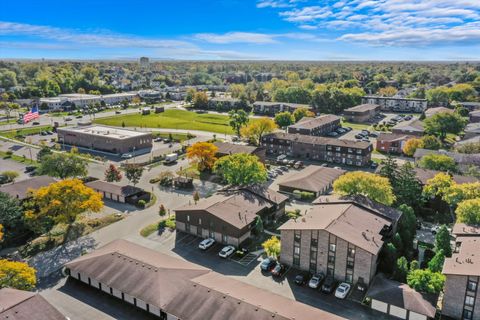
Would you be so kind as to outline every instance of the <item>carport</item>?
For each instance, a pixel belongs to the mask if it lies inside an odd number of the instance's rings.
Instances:
[[[128,203],[135,204],[140,196],[144,193],[144,190],[140,188],[128,185],[122,186],[107,182],[106,181],[96,180],[97,181],[92,181],[85,184],[87,186],[102,194],[104,199],[107,199],[122,203]]]

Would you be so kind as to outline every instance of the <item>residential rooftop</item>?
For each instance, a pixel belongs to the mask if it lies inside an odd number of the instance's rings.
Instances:
[[[325,114],[327,115],[322,115],[318,117],[313,118],[311,117],[305,117],[303,118],[298,122],[294,124],[289,126],[290,128],[303,129],[313,129],[320,126],[336,121],[340,121],[340,117],[330,114]]]
[[[373,110],[374,110],[380,107],[378,104],[362,104],[343,110],[352,113],[358,113],[367,112]]]
[[[218,149],[217,153],[226,155],[230,154],[245,153],[250,154],[254,152],[258,149],[258,147],[249,145],[224,142],[217,141],[214,144]]]
[[[307,135],[295,134],[280,132],[276,132],[264,136],[264,138],[274,137],[277,139],[287,140],[290,141],[304,143],[308,143],[314,145],[330,145],[334,146],[347,147],[361,149],[368,149],[371,145],[369,142],[348,140],[332,138],[313,136]]]
[[[306,190],[317,193],[330,187],[337,178],[345,173],[345,171],[333,168],[323,167],[314,165],[310,165],[303,169],[299,172],[289,176],[288,178],[279,182],[279,186],[283,186],[301,190]]]
[[[61,314],[61,313],[39,294],[34,292],[18,290],[11,288],[2,288],[0,291],[0,319],[19,320],[63,320],[68,319]]]
[[[456,250],[450,258],[446,258],[444,264],[442,274],[453,275],[480,276],[480,236],[474,236],[471,234],[466,234],[468,235],[457,236],[456,241]]]
[[[7,193],[12,197],[21,200],[26,199],[30,190],[35,190],[49,185],[57,181],[53,178],[48,176],[37,176],[28,179],[0,186],[0,192]]]

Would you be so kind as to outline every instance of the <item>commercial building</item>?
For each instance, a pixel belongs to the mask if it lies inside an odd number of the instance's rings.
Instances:
[[[106,294],[117,298],[163,320],[196,320],[200,319],[217,320],[229,319],[234,320],[252,319],[259,320],[289,320],[293,319],[312,320],[340,320],[344,318],[287,298],[220,274],[204,267],[124,240],[116,240],[90,253],[65,264],[65,271],[71,278],[93,287]]]
[[[381,106],[377,104],[362,104],[344,110],[343,114],[346,120],[352,122],[359,123],[363,123],[367,122],[380,113]]]
[[[87,106],[94,106],[95,104],[104,102],[107,105],[115,105],[119,104],[125,100],[130,102],[137,94],[136,92],[122,92],[124,93],[107,94],[103,95],[81,94],[74,93],[72,94],[61,94],[56,97],[44,98],[39,98],[40,111],[48,111],[69,110],[75,108],[83,108]],[[42,105],[46,105],[47,109],[42,108]]]
[[[292,194],[295,190],[313,193],[315,197],[317,197],[328,192],[332,189],[333,182],[339,177],[345,173],[346,171],[332,168],[310,165],[298,172],[291,174],[286,178],[281,180],[278,184],[279,190],[281,192]]]
[[[269,189],[258,187],[249,187],[247,188],[239,188],[227,189],[219,191],[212,196],[201,200],[197,203],[184,206],[175,210],[176,226],[177,230],[193,234],[204,238],[209,237],[214,239],[218,242],[238,246],[251,237],[251,231],[258,215],[266,225],[284,214],[285,204],[288,198],[281,194]]]
[[[405,142],[414,137],[413,135],[392,133],[381,132],[376,140],[376,150],[382,152],[389,153],[402,154]]]
[[[297,133],[303,135],[322,136],[337,129],[340,125],[340,117],[330,114],[322,115],[316,118],[306,117],[303,118],[295,124],[288,126],[287,132],[293,134]]]
[[[438,295],[432,294],[419,293],[405,284],[392,280],[386,278],[384,274],[379,274],[374,279],[367,292],[366,297],[371,300],[371,308],[378,311],[382,312],[401,319],[412,320],[421,320],[434,319],[436,314],[436,304],[438,299]]]
[[[0,192],[6,193],[12,197],[22,201],[29,198],[30,196],[29,194],[30,190],[35,190],[40,188],[45,187],[57,181],[53,178],[48,176],[37,176],[28,179],[0,186]]]
[[[368,142],[361,142],[331,138],[311,136],[295,134],[276,132],[262,137],[261,145],[266,148],[267,154],[276,155],[280,155],[284,154],[292,158],[312,160],[351,165],[354,166],[366,166],[370,164],[371,159],[372,145]]]
[[[82,127],[66,127],[57,129],[58,139],[58,143],[79,147],[87,148],[117,154],[122,154],[130,152],[140,153],[149,151],[152,147],[152,136],[150,132],[141,132],[130,130],[107,127],[96,125],[92,126]]]
[[[398,112],[416,112],[420,113],[425,111],[428,107],[428,103],[426,99],[418,99],[395,97],[389,97],[377,96],[371,95],[373,96],[366,96],[362,97],[362,104],[376,104],[381,106],[381,111]]]
[[[214,145],[218,148],[216,156],[219,158],[225,156],[234,154],[243,153],[257,156],[261,162],[265,162],[266,152],[265,148],[261,147],[233,143],[216,141]]]
[[[368,285],[376,273],[379,255],[385,241],[395,233],[396,225],[401,214],[398,210],[373,202],[363,197],[349,198],[341,198],[325,196],[317,199],[315,203],[307,213],[295,219],[289,220],[278,229],[281,233],[282,245],[281,249],[280,260],[287,265],[314,273],[322,273],[333,276],[336,280],[351,283],[361,282]]]
[[[420,137],[424,135],[424,130],[423,123],[421,120],[414,118],[413,120],[401,122],[396,125],[392,128],[392,133],[396,134],[400,134],[416,136],[420,136]]]
[[[434,115],[440,113],[454,113],[454,110],[449,108],[443,107],[436,107],[434,108],[429,108],[424,112],[426,118],[432,117]]]
[[[35,292],[26,291],[9,288],[2,288],[0,291],[0,319],[19,320],[67,320],[67,318],[63,315],[53,306],[39,294]]]
[[[273,116],[278,113],[287,111],[292,112],[299,108],[313,109],[310,105],[304,104],[300,104],[280,102],[257,101],[253,103],[253,112],[257,114]]]
[[[480,294],[479,290],[480,270],[480,228],[477,226],[470,226],[463,224],[456,224],[452,232],[455,237],[455,248],[452,257],[445,259],[442,273],[446,276],[444,291],[442,314],[455,319],[470,320],[480,319]]]

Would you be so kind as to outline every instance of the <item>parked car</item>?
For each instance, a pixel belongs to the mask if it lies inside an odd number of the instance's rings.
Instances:
[[[364,137],[364,135],[360,134],[356,134],[355,137],[357,139],[363,139]]]
[[[286,267],[282,264],[278,262],[277,262],[271,272],[273,277],[279,277],[283,276],[286,270]]]
[[[47,132],[43,131],[42,132],[41,130],[40,135],[45,136],[47,135]]]
[[[164,140],[160,137],[155,138],[153,141],[156,142],[161,142]]]
[[[276,160],[279,161],[281,161],[287,158],[287,155],[283,154],[278,156],[277,156]]]
[[[350,127],[345,127],[343,128],[347,130],[347,132],[349,132],[353,129]]]
[[[376,169],[378,167],[378,163],[374,162],[372,162],[370,166],[372,169]]]
[[[407,121],[412,119],[413,117],[410,115],[408,115],[404,117],[405,121],[406,119]]]
[[[32,125],[39,125],[40,123],[36,121],[32,122]]]
[[[335,289],[336,283],[336,281],[333,276],[330,275],[326,277],[321,289],[322,291],[323,292],[328,294],[332,293]]]
[[[288,167],[284,166],[279,167],[280,170],[285,171],[285,172],[289,170]]]
[[[370,134],[370,131],[365,129],[363,130],[361,130],[361,132],[362,134],[367,136],[368,135]]]
[[[120,110],[116,110],[115,113],[116,114],[121,114],[121,111]]]
[[[341,299],[345,299],[347,296],[351,288],[351,285],[347,283],[341,283],[337,288],[335,292],[335,297]]]
[[[335,132],[339,133],[337,134],[342,134],[346,132],[344,129],[340,128],[338,128]]]
[[[35,166],[27,166],[26,168],[25,166],[25,171],[23,172],[28,173],[29,173],[36,170],[37,167]]]
[[[431,233],[434,235],[436,235],[440,229],[440,225],[436,225],[431,228]]]
[[[211,238],[207,238],[207,239],[202,240],[198,246],[200,250],[206,250],[212,246],[215,242],[215,240]]]
[[[48,135],[52,135],[54,133],[52,131],[48,130],[46,132]]]
[[[371,137],[377,138],[379,135],[378,133],[374,132],[373,132],[368,135]]]
[[[296,275],[294,280],[295,284],[301,286],[305,284],[309,281],[308,276],[306,273],[301,273],[297,275]]]
[[[304,165],[305,164],[301,161],[297,161],[296,163],[295,161],[294,167],[295,169],[302,168]]]
[[[327,134],[327,136],[334,137],[338,136],[338,133],[334,131],[330,132]]]
[[[218,254],[219,256],[223,258],[227,258],[235,252],[235,247],[228,245],[229,246],[225,246]]]
[[[313,289],[318,289],[321,285],[325,277],[324,274],[320,273],[321,274],[315,274],[310,280],[308,284],[309,287]]]
[[[122,154],[121,157],[123,159],[129,159],[133,157],[133,155],[129,153],[124,153],[126,154]]]
[[[72,118],[71,117],[67,117],[66,116],[65,121],[69,122],[67,121],[72,121]]]
[[[370,141],[368,137],[366,137],[360,140],[364,141],[362,142],[370,142]]]
[[[267,272],[271,270],[275,267],[276,263],[276,259],[272,257],[268,257],[262,261],[260,265],[260,269],[264,272]]]

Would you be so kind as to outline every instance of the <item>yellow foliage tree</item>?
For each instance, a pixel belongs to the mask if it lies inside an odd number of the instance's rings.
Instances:
[[[393,96],[399,91],[394,87],[390,86],[386,86],[388,87],[381,88],[378,90],[378,94],[382,96],[389,97]]]
[[[341,195],[363,195],[374,201],[387,205],[391,205],[395,200],[395,195],[393,194],[393,190],[388,178],[383,177],[375,174],[359,171],[347,173],[339,177],[333,184],[334,192]]]
[[[261,142],[262,136],[273,131],[278,128],[276,124],[272,119],[264,117],[265,118],[261,118],[254,122],[252,122],[247,126],[241,129],[241,135],[256,143],[257,145]]]
[[[280,253],[281,249],[281,243],[279,239],[275,236],[273,236],[261,244],[268,256],[269,256],[277,258]]]
[[[403,153],[408,156],[413,156],[415,152],[418,148],[423,148],[424,144],[422,140],[417,138],[411,138],[405,142],[405,144],[403,148]]]
[[[3,236],[4,236],[3,230],[3,226],[4,225],[0,224],[0,244],[3,240]]]
[[[187,149],[187,157],[192,164],[196,165],[199,171],[210,170],[213,166],[217,160],[216,155],[218,148],[213,143],[205,142],[197,142]]]
[[[0,262],[0,288],[10,287],[15,288],[21,290],[31,290],[35,287],[36,283],[36,270],[25,263],[13,261],[2,259]]]
[[[40,219],[46,217],[50,218],[56,223],[63,223],[72,224],[78,215],[86,211],[98,212],[102,209],[103,203],[101,194],[84,185],[82,181],[78,179],[66,179],[49,185],[45,187],[40,188],[32,193],[32,204],[35,209],[27,210],[25,214],[27,219]]]

